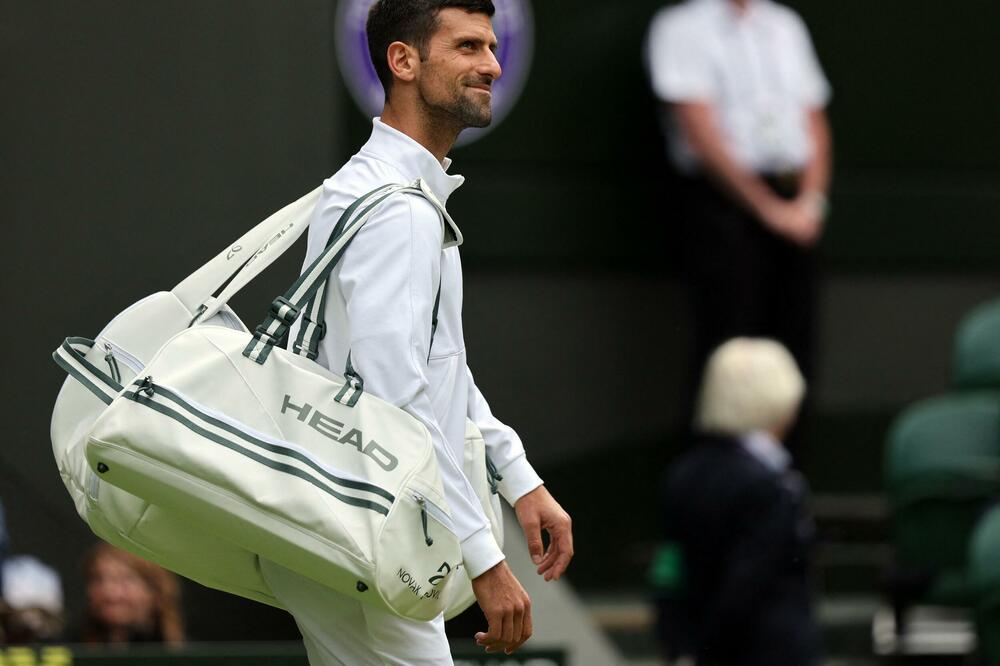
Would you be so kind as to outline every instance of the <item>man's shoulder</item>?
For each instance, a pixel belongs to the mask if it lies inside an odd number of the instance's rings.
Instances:
[[[401,172],[391,164],[371,157],[361,151],[353,156],[335,173],[324,181],[323,197],[328,198],[353,200],[381,186],[391,184],[405,184],[405,180]]]
[[[339,170],[324,182],[321,197],[324,206],[337,206],[345,208],[361,197],[386,185],[408,185],[409,182],[402,173],[391,164],[369,158],[359,153],[353,157]],[[382,205],[378,207],[380,211],[393,204],[394,212],[403,213],[408,209],[413,216],[422,217],[426,215],[437,217],[434,206],[421,196],[403,193],[393,195]]]
[[[735,484],[755,485],[759,482],[768,480],[770,476],[765,468],[744,451],[736,438],[712,437],[698,439],[691,448],[675,463],[671,477],[677,483],[696,488],[703,485],[708,479],[725,477]]]
[[[767,0],[763,5],[769,20],[783,28],[796,31],[805,29],[805,23],[801,16],[796,10],[789,6],[771,0]]]
[[[354,157],[336,173],[324,182],[319,208],[324,211],[328,219],[335,220],[355,202],[360,198],[384,185],[397,184],[403,185],[407,184],[402,174],[387,164]],[[442,234],[440,218],[434,206],[422,196],[400,192],[380,201],[372,202],[375,206],[365,228],[375,227],[384,224],[409,223],[414,230],[425,229],[428,234]],[[363,229],[361,234],[366,235]]]

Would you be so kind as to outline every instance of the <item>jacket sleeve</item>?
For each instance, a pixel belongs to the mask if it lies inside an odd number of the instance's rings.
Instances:
[[[462,549],[464,562],[470,577],[476,577],[503,559],[475,493],[446,442],[432,409],[426,370],[430,344],[432,312],[439,279],[443,231],[440,217],[428,202],[414,196],[398,196],[390,199],[357,235],[342,261],[339,273],[340,284],[347,305],[352,365],[364,379],[367,390],[411,414],[426,426],[431,435],[438,461],[446,498]]]
[[[468,406],[468,418],[474,422],[483,434],[487,449],[487,454],[502,478],[499,483],[500,492],[507,502],[513,506],[519,498],[543,484],[542,480],[528,461],[522,441],[514,430],[494,417],[486,400],[474,382],[471,370],[466,366],[469,387]]]

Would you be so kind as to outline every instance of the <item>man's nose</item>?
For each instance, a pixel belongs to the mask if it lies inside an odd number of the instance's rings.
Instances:
[[[492,80],[498,79],[502,74],[502,69],[497,58],[495,53],[492,50],[486,49],[486,55],[480,65],[480,73],[486,75],[490,76]]]

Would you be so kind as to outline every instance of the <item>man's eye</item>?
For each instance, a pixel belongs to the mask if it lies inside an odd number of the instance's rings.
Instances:
[[[475,46],[473,42],[469,41],[464,41],[459,47],[469,49],[474,48],[474,45]]]

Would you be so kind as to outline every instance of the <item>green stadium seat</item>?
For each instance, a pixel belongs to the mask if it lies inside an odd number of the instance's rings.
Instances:
[[[667,541],[660,544],[652,559],[648,573],[648,584],[654,594],[666,596],[677,594],[682,589],[683,579],[683,571],[682,554],[679,547],[676,543]]]
[[[995,506],[986,513],[978,523],[971,540],[969,555],[970,579],[977,589],[979,598],[976,608],[976,623],[980,651],[987,666],[1000,666],[1000,506]]]
[[[995,300],[977,307],[964,317],[957,330],[954,343],[953,380],[956,387],[962,389],[980,389],[987,388],[1000,389],[1000,300]]]
[[[893,513],[892,530],[898,570],[905,579],[923,581],[905,602],[924,602],[951,605],[971,605],[975,597],[975,590],[969,578],[967,559],[969,539],[984,510],[1000,495],[1000,392],[977,392],[944,396],[923,401],[908,408],[897,419],[889,432],[886,465],[887,488]]]

